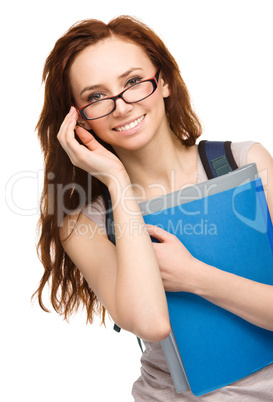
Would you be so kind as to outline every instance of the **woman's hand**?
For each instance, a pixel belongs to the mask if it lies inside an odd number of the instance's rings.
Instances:
[[[126,174],[125,168],[120,160],[116,156],[101,145],[88,131],[83,128],[78,126],[76,128],[77,116],[76,110],[72,107],[62,124],[58,133],[57,137],[61,145],[71,160],[72,164],[82,169],[96,177],[101,181],[108,186],[111,181],[116,179],[121,174]],[[75,138],[74,129],[78,136],[86,147],[80,144]]]
[[[162,243],[153,243],[154,250],[160,270],[165,290],[175,292],[182,291],[193,292],[195,279],[198,271],[198,260],[195,259],[176,236],[171,234],[159,227],[151,225],[145,225],[150,236],[152,236],[159,240]]]
[[[156,226],[146,225],[148,233],[163,243],[153,243],[154,251],[157,258],[165,290],[174,292],[181,291],[193,293],[225,309],[251,323],[260,327],[273,331],[273,310],[267,306],[273,306],[273,287],[238,276],[206,264],[194,258],[177,238],[177,237]]]

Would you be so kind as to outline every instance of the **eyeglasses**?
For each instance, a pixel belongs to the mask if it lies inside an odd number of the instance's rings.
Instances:
[[[101,118],[106,116],[112,113],[116,108],[116,100],[120,98],[126,103],[130,104],[139,102],[145,99],[154,93],[157,88],[160,70],[160,66],[153,78],[141,81],[137,83],[126,89],[116,96],[93,101],[90,103],[79,109],[77,109],[82,118],[86,120],[93,120]]]

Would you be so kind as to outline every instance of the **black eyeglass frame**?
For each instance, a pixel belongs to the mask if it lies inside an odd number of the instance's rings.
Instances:
[[[127,88],[117,95],[112,97],[108,97],[86,105],[79,109],[74,106],[76,108],[82,119],[87,120],[94,120],[99,119],[108,115],[112,113],[116,108],[116,100],[120,98],[126,103],[129,104],[137,103],[147,98],[153,94],[157,88],[158,86],[158,81],[161,68],[162,67],[159,67],[154,77],[153,78],[140,81],[136,84],[131,86],[132,87]],[[123,94],[127,91],[144,82],[151,82],[153,86],[153,91],[148,95],[141,99],[137,101],[132,101],[134,102],[127,101],[123,98]],[[113,109],[108,113],[102,116],[94,118],[89,118],[84,114],[84,110],[91,105],[100,102],[104,101],[105,100],[112,100],[114,103]]]

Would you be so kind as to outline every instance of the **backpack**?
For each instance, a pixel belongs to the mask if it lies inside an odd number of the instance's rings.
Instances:
[[[209,180],[216,177],[221,176],[239,168],[234,159],[231,149],[231,141],[212,141],[202,140],[198,145],[198,152],[203,166],[207,176]],[[103,196],[105,204],[106,210],[106,229],[108,238],[114,245],[115,243],[114,222],[112,209],[111,204],[111,200],[109,191],[106,186]],[[121,329],[115,323],[113,329],[119,333]],[[143,352],[142,344],[140,338],[136,337],[141,350]]]

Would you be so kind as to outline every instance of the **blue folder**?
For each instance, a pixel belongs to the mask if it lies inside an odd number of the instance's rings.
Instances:
[[[231,173],[188,188],[141,203],[140,206],[146,223],[159,226],[177,236],[194,257],[220,269],[258,282],[273,285],[273,229],[261,180],[258,176],[256,165],[250,164]],[[172,331],[168,338],[161,343],[177,392],[181,392],[190,388],[195,395],[199,396],[225,386],[245,377],[273,363],[273,332],[258,327],[194,294],[183,292],[166,292]]]

